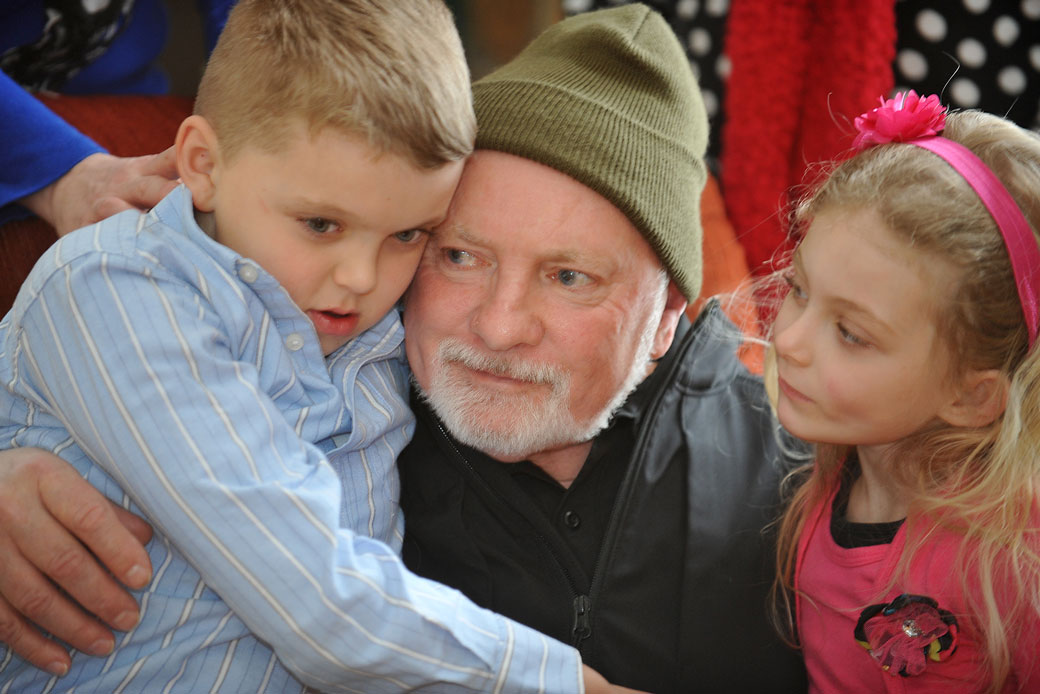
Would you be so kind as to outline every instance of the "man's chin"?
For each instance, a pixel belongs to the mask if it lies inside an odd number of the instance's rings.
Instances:
[[[538,455],[586,442],[591,437],[574,438],[570,436],[561,436],[557,438],[519,436],[511,431],[492,431],[469,426],[459,427],[454,429],[446,424],[447,428],[458,441],[503,463],[513,463],[532,459]]]
[[[475,407],[455,408],[448,406],[438,407],[438,403],[434,401],[431,405],[434,411],[451,434],[460,442],[504,462],[513,462],[526,459],[542,450],[547,442],[543,436],[531,436],[538,433],[532,426],[531,417],[520,417],[498,414],[491,416],[491,411]]]
[[[460,431],[452,430],[449,426],[449,430],[459,442],[496,460],[505,463],[514,463],[529,459],[537,454],[538,450],[528,450],[528,447],[519,445],[519,442],[510,441],[508,436],[487,432],[476,433],[465,430]]]
[[[431,389],[420,389],[421,395],[453,437],[463,444],[504,462],[514,462],[527,459],[544,450],[560,445],[575,428],[569,412],[552,398],[504,396],[481,389],[447,387],[436,383]]]

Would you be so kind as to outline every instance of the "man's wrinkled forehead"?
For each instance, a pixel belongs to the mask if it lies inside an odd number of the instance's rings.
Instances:
[[[598,268],[601,274],[606,274],[620,264],[610,258],[589,249],[567,233],[565,227],[559,227],[560,233],[555,234],[551,242],[522,248],[524,256],[543,262],[548,262],[582,268]],[[465,248],[486,250],[493,254],[507,254],[515,258],[517,249],[508,250],[502,242],[510,239],[509,229],[499,226],[487,227],[467,223],[462,220],[443,224],[437,230],[437,238],[439,246],[461,246]]]
[[[568,173],[541,160],[492,149],[478,149],[467,159],[452,205],[442,227],[465,216],[477,216],[481,213],[497,217],[497,208],[519,200],[530,204],[524,210],[524,219],[534,216],[543,217],[550,213],[559,218],[569,215],[575,216],[592,207],[609,207],[613,215],[635,226],[635,222],[611,200]],[[474,201],[480,202],[479,209],[474,209]]]
[[[532,262],[553,263],[596,274],[603,278],[613,276],[621,265],[637,256],[650,256],[659,262],[650,246],[629,219],[609,200],[575,179],[544,164],[518,156],[490,150],[479,150],[469,160],[446,219],[435,231],[433,243],[440,247],[457,246],[473,251],[482,251],[498,260],[526,259]]]

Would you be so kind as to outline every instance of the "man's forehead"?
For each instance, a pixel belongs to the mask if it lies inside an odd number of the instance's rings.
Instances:
[[[587,214],[626,225],[632,225],[627,217],[610,200],[568,174],[535,160],[512,154],[493,150],[477,150],[467,161],[453,207],[456,217],[478,216],[483,213],[494,214],[496,210],[511,209],[527,218],[533,213],[568,215]]]
[[[460,185],[445,221],[437,230],[441,240],[503,248],[508,245],[526,254],[566,261],[610,257],[622,254],[629,256],[648,254],[656,258],[647,241],[627,217],[609,200],[575,179],[544,164],[512,154],[489,150],[478,150],[467,163]]]
[[[560,261],[602,261],[602,254],[581,244],[580,240],[568,233],[566,228],[561,228],[548,241],[535,245],[520,243],[510,243],[523,237],[517,225],[484,225],[453,221],[449,218],[448,222],[437,229],[437,237],[441,244],[454,244],[475,248],[483,248],[498,252],[507,251],[509,246],[514,246],[529,256]],[[524,220],[517,220],[520,224],[524,224]]]

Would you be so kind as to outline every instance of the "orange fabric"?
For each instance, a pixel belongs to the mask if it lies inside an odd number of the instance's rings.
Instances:
[[[751,291],[749,271],[744,249],[738,241],[734,229],[727,216],[725,204],[718,183],[710,174],[701,201],[701,212],[703,232],[703,281],[701,295],[687,308],[687,315],[694,320],[707,300],[714,296],[718,296],[725,311],[732,321],[741,328],[745,335],[758,336],[758,315]],[[740,352],[741,359],[753,373],[762,373],[762,350],[754,345],[745,345]]]

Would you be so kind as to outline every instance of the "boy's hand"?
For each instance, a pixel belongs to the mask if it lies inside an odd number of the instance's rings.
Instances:
[[[54,183],[22,199],[21,203],[55,227],[59,236],[127,209],[150,209],[176,186],[177,172],[173,146],[160,154],[137,157],[123,158],[103,153],[96,153],[85,158]]]
[[[635,690],[610,684],[605,678],[587,665],[583,665],[583,676],[585,688],[585,694],[647,694]]]
[[[108,654],[114,646],[113,634],[73,600],[116,629],[126,630],[136,625],[139,615],[135,599],[112,578],[113,574],[132,588],[142,588],[151,578],[151,565],[143,544],[151,538],[151,528],[143,520],[113,505],[66,463],[52,454],[32,449],[18,449],[0,452],[0,569],[0,641],[34,665],[56,674],[65,674],[71,661],[62,646],[38,633],[38,626],[83,652],[96,655]],[[48,578],[52,579],[69,594],[64,596]]]

